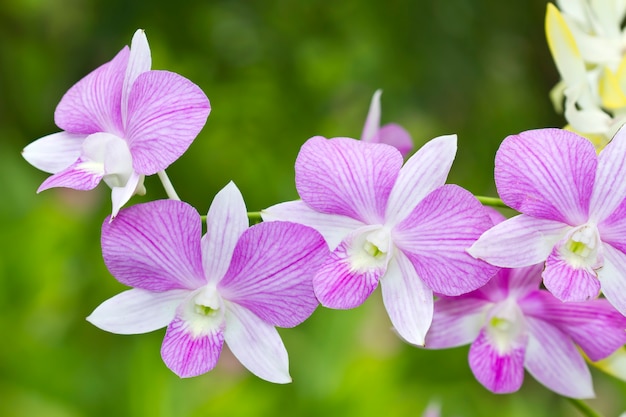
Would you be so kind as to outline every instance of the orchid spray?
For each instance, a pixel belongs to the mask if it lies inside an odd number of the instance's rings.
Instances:
[[[522,386],[525,371],[551,391],[568,398],[587,416],[597,415],[582,401],[595,395],[588,363],[618,356],[626,342],[626,130],[620,128],[626,116],[626,72],[622,20],[626,12],[625,2],[576,0],[547,6],[546,31],[549,46],[562,79],[551,95],[568,122],[566,129],[546,128],[515,132],[503,140],[495,159],[495,181],[500,198],[476,196],[459,186],[445,183],[462,139],[453,134],[434,137],[411,155],[414,141],[406,129],[397,124],[381,124],[381,89],[374,92],[360,138],[314,136],[303,142],[295,163],[295,187],[301,199],[277,203],[258,212],[248,213],[241,192],[231,181],[216,195],[205,217],[179,198],[164,171],[186,151],[204,126],[212,106],[198,85],[175,73],[153,69],[146,34],[138,29],[128,47],[66,91],[55,111],[55,122],[61,131],[39,139],[24,148],[23,157],[34,166],[51,174],[37,191],[58,187],[91,190],[103,181],[111,188],[112,212],[102,223],[101,245],[104,263],[115,279],[130,288],[98,305],[87,319],[100,329],[119,334],[139,334],[166,328],[160,351],[164,364],[180,377],[194,377],[213,370],[225,346],[254,376],[275,383],[291,383],[288,351],[276,327],[291,328],[303,323],[318,307],[341,310],[357,308],[381,288],[382,302],[396,335],[420,352],[469,344],[469,367],[479,383],[494,394],[513,393]],[[145,194],[144,177],[158,173],[170,199],[130,205],[133,194]],[[507,220],[487,206],[508,207],[520,212]]]

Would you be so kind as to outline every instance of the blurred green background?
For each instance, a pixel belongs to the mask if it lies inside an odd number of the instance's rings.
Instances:
[[[527,375],[522,391],[512,395],[493,395],[475,381],[467,365],[467,347],[443,351],[425,351],[403,344],[392,332],[378,292],[364,305],[352,311],[317,310],[302,327],[280,330],[290,354],[292,385],[271,385],[247,373],[225,348],[217,369],[203,376],[182,381],[166,368],[158,355],[164,331],[132,336],[111,335],[87,323],[84,318],[101,302],[124,289],[105,270],[99,248],[100,224],[110,209],[110,192],[103,185],[89,194],[58,189],[34,194],[46,175],[27,164],[20,156],[21,149],[36,138],[58,131],[53,122],[54,108],[66,90],[87,73],[112,58],[129,41],[137,28],[145,28],[153,55],[153,68],[175,71],[197,83],[211,99],[212,112],[204,129],[186,154],[167,170],[180,196],[204,214],[216,192],[232,179],[239,186],[251,211],[296,198],[293,164],[301,143],[313,135],[359,137],[373,91],[382,87],[382,123],[394,121],[409,129],[418,147],[435,136],[457,132],[460,149],[449,179],[477,194],[494,195],[493,154],[504,137],[527,129],[564,124],[551,107],[547,94],[558,78],[545,42],[543,28],[546,1],[456,0],[436,1],[243,1],[9,0],[0,3],[0,338],[0,416],[278,416],[419,416],[433,398],[442,402],[443,416],[574,416],[578,414],[567,402],[543,388]],[[594,371],[597,400],[589,402],[609,416],[626,410],[626,384]],[[147,179],[148,195],[131,203],[166,197],[156,178]]]

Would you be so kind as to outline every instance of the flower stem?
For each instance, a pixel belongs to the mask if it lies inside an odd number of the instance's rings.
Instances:
[[[590,417],[602,417],[602,415],[594,410],[586,403],[580,400],[567,397],[565,397],[573,406],[585,416]]]
[[[261,223],[263,220],[260,212],[247,212],[248,218],[251,222],[253,224]]]
[[[262,222],[262,217],[260,212],[247,212],[247,216],[249,220],[250,220],[252,224],[256,224]],[[206,222],[207,216],[205,215],[200,215],[202,222]]]
[[[510,208],[499,198],[495,197],[475,196],[483,205],[495,207],[506,208]]]
[[[180,201],[180,199],[173,187],[173,186],[166,173],[164,169],[163,171],[161,171],[157,172],[157,174],[162,183],[167,195],[169,199],[176,200]]]

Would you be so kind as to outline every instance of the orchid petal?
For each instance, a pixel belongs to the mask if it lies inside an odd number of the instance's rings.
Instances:
[[[381,104],[380,99],[382,92],[381,88],[375,91],[375,92],[372,98],[369,109],[365,124],[361,136],[361,140],[365,142],[375,142],[376,137],[378,136],[378,132],[380,124],[381,110]]]
[[[519,390],[523,382],[524,374],[525,337],[520,340],[511,341],[511,345],[509,349],[505,351],[501,351],[492,342],[487,334],[486,329],[482,328],[477,338],[472,344],[469,351],[469,364],[472,371],[477,380],[488,389],[495,393],[511,393]]]
[[[610,375],[623,381],[626,381],[626,347],[622,346],[606,358],[599,361],[596,361],[592,364],[597,368]],[[622,414],[623,415],[619,417],[626,417]]]
[[[125,73],[123,84],[121,102],[121,114],[124,127],[127,122],[127,110],[128,100],[133,84],[139,75],[151,69],[151,54],[146,35],[142,29],[138,29],[134,34],[132,39],[128,63]]]
[[[359,254],[360,247],[359,243],[367,233],[375,227],[367,226],[354,232],[343,241],[333,252],[328,255],[314,277],[313,282],[316,297],[324,307],[338,309],[350,309],[361,305],[377,287],[379,279],[385,274],[389,254],[381,261],[374,258],[365,256],[363,261],[359,256],[355,261],[354,254]]]
[[[62,98],[55,111],[54,117],[56,125],[67,132],[86,135],[98,132],[107,132],[121,136],[123,130],[120,110],[123,80],[129,57],[129,47],[124,47],[111,61],[101,66],[86,76],[68,90]]]
[[[318,231],[325,239],[330,249],[334,250],[339,244],[343,240],[353,231],[364,226],[364,222],[342,215],[321,213],[309,207],[301,200],[280,203],[261,211],[263,222],[280,220],[298,223],[311,227]]]
[[[234,303],[227,303],[226,328],[224,335],[226,343],[233,354],[245,367],[258,377],[270,382],[283,384],[291,382],[289,371],[288,355],[280,336],[274,327],[267,323],[245,308]]]
[[[411,136],[406,129],[395,123],[384,124],[379,130],[378,133],[380,143],[391,145],[400,151],[404,158],[413,148],[413,142]]]
[[[119,281],[127,285],[158,292],[174,289],[196,289],[206,284],[202,267],[200,246],[201,220],[194,208],[183,202],[171,200],[158,200],[152,202],[136,205],[121,211],[114,221],[107,219],[103,222],[101,243],[104,261],[111,274]]]
[[[426,335],[425,348],[430,349],[435,349],[450,348],[470,344],[477,338],[484,323],[485,310],[491,304],[486,300],[467,295],[463,295],[458,297],[443,297],[434,302],[434,314],[431,327]]]
[[[230,267],[218,285],[219,291],[223,298],[247,308],[265,322],[283,327],[292,327],[299,324],[311,315],[318,304],[313,291],[312,279],[328,252],[327,247],[321,235],[309,227],[289,222],[269,222],[255,225],[244,232],[235,246]]]
[[[553,391],[561,395],[574,398],[590,398],[594,396],[590,372],[583,359],[573,342],[559,329],[544,321],[526,316],[526,322],[530,335],[526,351],[525,367],[535,379]]]
[[[410,158],[401,169],[396,182],[391,192],[387,206],[387,222],[394,224],[398,223],[405,219],[428,194],[440,186],[444,185],[455,156],[457,147],[457,135],[448,135],[433,139],[427,143]]]
[[[237,241],[249,226],[246,208],[242,194],[233,182],[229,182],[214,198],[207,215],[207,232],[202,238],[203,267],[208,282],[217,283],[226,273],[229,267]]]
[[[131,175],[126,184],[122,187],[112,187],[112,212],[111,216],[112,218],[116,217],[122,207],[124,206],[143,184],[142,181],[144,177],[140,175],[133,171]]]
[[[545,261],[551,252],[554,246],[565,234],[570,227],[558,221],[539,219],[522,214],[509,219],[496,225],[484,233],[480,237],[467,251],[473,256],[485,260],[494,265],[514,268],[528,266]]]
[[[613,125],[615,121],[611,116],[594,104],[589,105],[585,107],[581,107],[577,100],[582,100],[581,93],[567,89],[565,93],[566,98],[565,117],[570,123],[572,129],[577,132],[582,132],[591,142],[600,147],[605,145],[612,135]],[[594,134],[599,137],[594,138]]]
[[[223,329],[218,326],[211,330],[196,335],[190,327],[188,323],[180,318],[175,318],[169,325],[166,332],[161,349],[161,355],[164,362],[168,367],[181,378],[194,377],[205,373],[213,369],[217,363],[221,352],[224,340],[224,336]]]
[[[508,293],[512,296],[516,297],[518,300],[527,294],[538,290],[543,280],[542,273],[544,269],[544,262],[526,267],[511,269],[509,270],[508,289]]]
[[[336,138],[328,140],[321,137],[313,137],[303,145],[296,161],[296,186],[303,201],[310,207],[323,213],[347,216],[368,224],[382,223],[389,194],[396,180],[402,164],[402,156],[395,148],[382,144],[368,143],[347,138]]]
[[[121,293],[107,300],[98,306],[87,318],[89,322],[106,331],[119,334],[138,334],[150,332],[167,326],[174,318],[177,308],[190,292],[186,290],[173,290],[157,293],[139,289],[132,289]]]
[[[66,132],[58,132],[41,138],[27,145],[21,153],[25,160],[35,167],[45,172],[53,174],[57,173],[67,168],[77,161],[81,154],[82,145],[87,135],[83,134],[73,134]]]
[[[602,106],[608,109],[613,110],[619,109],[626,106],[626,95],[622,89],[617,74],[610,70],[609,68],[605,67],[603,72],[599,81],[598,90],[599,97],[602,101]]]
[[[597,297],[600,291],[600,283],[595,272],[592,267],[577,267],[572,265],[561,254],[558,246],[555,246],[545,262],[545,269],[542,275],[545,287],[556,297],[560,300],[565,302],[584,301]]]
[[[420,279],[410,261],[399,249],[394,253],[384,277],[380,281],[384,305],[394,327],[400,336],[409,343],[416,345],[424,345],[425,336],[431,324],[433,316],[433,292]]]
[[[611,306],[607,299],[598,299],[585,302],[569,302],[565,303],[560,301],[546,291],[538,291],[518,302],[525,314],[547,322],[557,327],[570,337],[587,355],[593,361],[597,361],[608,356],[626,343],[626,318]]]
[[[604,266],[598,270],[598,273],[601,284],[603,294],[609,301],[621,314],[626,315],[626,254],[610,245],[605,243],[603,246],[604,258]]]
[[[598,224],[598,228],[602,241],[610,244],[617,249],[626,253],[626,199],[621,202],[621,203],[613,212],[610,216],[600,223]]]
[[[586,82],[586,73],[583,60],[574,37],[565,20],[557,8],[552,4],[548,2],[545,23],[545,28],[548,45],[556,65],[561,76],[568,86]]]
[[[37,191],[38,193],[51,188],[62,187],[78,190],[90,190],[95,188],[100,182],[104,174],[103,167],[91,163],[87,160],[80,159],[69,167],[64,170],[49,177],[41,184]]]
[[[615,211],[626,198],[626,167],[626,130],[621,128],[609,143],[598,155],[598,165],[593,192],[591,199],[591,206],[592,220],[598,223],[607,218]]]
[[[499,195],[507,205],[524,214],[543,219],[559,221],[573,226],[586,222],[588,218],[590,196],[593,189],[597,160],[595,149],[589,141],[571,132],[559,129],[537,129],[510,136],[503,141],[496,155],[495,166],[495,179]]]
[[[394,229],[394,242],[407,256],[413,264],[419,277],[435,292],[445,295],[457,295],[469,292],[485,284],[496,273],[497,268],[469,255],[466,250],[492,223],[482,205],[467,191],[455,185],[444,185],[426,196],[409,216]]]
[[[145,175],[151,175],[166,168],[185,152],[205,124],[210,111],[209,100],[199,87],[180,75],[165,71],[148,71],[139,75],[133,84],[128,99],[128,119],[126,125],[126,136],[133,158],[134,170]]]

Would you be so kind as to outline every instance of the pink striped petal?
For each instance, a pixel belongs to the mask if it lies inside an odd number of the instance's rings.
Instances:
[[[123,129],[121,115],[121,101],[123,81],[129,58],[129,47],[124,47],[111,61],[101,66],[86,76],[68,90],[62,98],[55,111],[55,123],[61,129],[74,134],[92,134],[98,132],[108,132],[122,137]]]
[[[382,94],[382,90],[378,88],[375,92],[372,98],[369,109],[364,126],[360,139],[365,142],[379,142],[378,133],[380,125],[381,109],[381,103],[380,98]]]
[[[603,244],[604,258],[604,265],[598,272],[603,294],[616,309],[622,314],[626,316],[626,254],[609,244]]]
[[[416,345],[424,345],[425,336],[431,324],[433,316],[433,292],[420,279],[410,261],[399,249],[394,253],[384,277],[380,280],[384,305],[394,327],[400,336],[409,343]]]
[[[218,285],[219,291],[223,298],[247,308],[267,323],[283,327],[292,327],[299,324],[311,315],[318,304],[313,291],[312,279],[329,251],[321,235],[309,227],[289,222],[269,222],[255,225],[242,234],[234,250],[230,267]]]
[[[64,170],[49,177],[41,184],[37,191],[38,193],[51,188],[62,187],[78,190],[90,190],[95,188],[100,182],[104,175],[104,167],[93,164],[89,161],[81,158],[73,164]]]
[[[621,203],[610,216],[597,225],[602,241],[610,244],[622,252],[626,252],[626,199],[621,202]]]
[[[508,294],[519,300],[524,296],[530,293],[538,290],[543,280],[542,275],[544,268],[544,263],[540,263],[527,267],[517,268],[508,270],[509,272],[508,287]],[[504,269],[500,271],[508,271]]]
[[[362,304],[376,288],[380,277],[385,273],[385,269],[381,267],[358,271],[352,269],[350,263],[346,258],[345,248],[340,245],[331,255],[318,272],[314,279],[313,283],[316,297],[323,306],[335,309],[349,309],[354,308]]]
[[[211,283],[216,283],[223,278],[229,268],[235,247],[242,234],[248,229],[249,223],[244,199],[236,185],[231,181],[215,196],[207,214],[207,232],[202,238],[203,265],[207,281]]]
[[[530,335],[526,351],[525,367],[535,379],[553,391],[561,395],[574,398],[592,398],[594,394],[590,372],[584,360],[574,344],[562,331],[550,324],[541,320],[526,316],[526,322]]]
[[[507,218],[495,208],[487,206],[485,206],[485,209],[494,225],[498,224],[507,220]]]
[[[378,135],[380,143],[388,144],[399,150],[404,158],[413,148],[413,142],[411,136],[406,129],[395,123],[390,123],[382,126],[378,131]]]
[[[626,168],[626,130],[622,127],[616,134],[611,141],[600,153],[598,157],[598,165],[593,192],[591,199],[591,221],[598,223],[610,216],[626,199]]]
[[[119,334],[137,334],[150,332],[165,327],[174,319],[177,308],[190,293],[186,290],[173,290],[157,293],[139,289],[132,289],[121,293],[107,300],[98,306],[87,318],[89,322],[106,331]]]
[[[456,135],[448,135],[433,139],[427,143],[410,158],[401,169],[388,201],[386,219],[389,224],[396,224],[404,220],[427,195],[440,186],[444,185],[455,156],[457,147],[457,140]]]
[[[166,332],[161,349],[161,355],[164,362],[168,367],[181,378],[194,377],[205,373],[213,369],[217,363],[221,352],[224,340],[223,328],[217,326],[210,331],[206,330],[201,333],[196,335],[188,323],[184,320],[180,318],[175,318],[169,325]]]
[[[334,250],[339,244],[343,240],[353,231],[365,225],[362,222],[346,216],[340,215],[321,213],[309,207],[303,201],[299,200],[277,204],[261,211],[263,221],[274,221],[278,220],[287,221],[298,223],[311,227],[318,231],[325,239],[330,249]]]
[[[537,129],[507,137],[502,143],[497,153],[495,161],[495,179],[498,192],[505,204],[525,214],[542,219],[554,220],[574,226],[586,222],[588,218],[590,196],[592,192],[597,164],[597,159],[593,145],[588,140],[568,131],[557,129]]]
[[[234,303],[227,303],[226,328],[224,334],[225,340],[229,348],[235,356],[247,369],[260,378],[270,382],[283,384],[291,382],[289,371],[288,355],[280,336],[274,327],[267,323],[245,308]]]
[[[158,200],[152,202],[136,205],[121,211],[113,221],[107,218],[103,223],[101,243],[104,261],[111,274],[119,281],[130,286],[158,292],[176,289],[196,289],[206,284],[202,267],[200,243],[201,225],[200,217],[194,208],[183,202],[171,200]]]
[[[133,36],[131,43],[129,58],[124,78],[122,92],[121,114],[124,126],[127,120],[127,110],[128,100],[133,84],[139,75],[151,69],[151,54],[145,33],[142,29],[138,29]]]
[[[394,229],[394,243],[406,254],[413,264],[419,277],[435,292],[445,295],[458,295],[474,290],[483,285],[496,273],[497,268],[469,255],[466,250],[492,223],[482,205],[467,191],[455,185],[444,185],[427,195],[409,216]]]
[[[539,219],[522,214],[509,219],[492,227],[484,233],[480,237],[468,250],[471,255],[497,266],[515,268],[533,265],[545,261],[555,245],[571,227],[559,222],[551,220]]]
[[[626,343],[626,318],[613,308],[606,299],[598,299],[585,302],[569,302],[565,303],[560,301],[546,291],[537,291],[518,302],[526,315],[548,322],[557,327],[570,337],[587,355],[593,361],[598,361],[608,356]]]
[[[26,161],[35,167],[45,172],[55,174],[67,168],[77,161],[81,154],[82,145],[87,135],[81,134],[73,134],[66,132],[59,132],[41,138],[31,143],[22,150],[22,155]]]
[[[425,348],[430,349],[435,349],[450,348],[470,344],[477,338],[484,323],[486,310],[490,307],[491,303],[483,299],[468,295],[456,297],[443,297],[434,302],[434,314],[432,324],[426,336]]]
[[[498,302],[507,298],[511,298],[519,300],[529,294],[538,290],[542,282],[542,274],[544,267],[544,262],[527,267],[517,268],[513,269],[505,268],[500,269],[496,275],[486,284],[474,292],[469,294],[494,302]]]
[[[145,175],[151,175],[166,168],[185,152],[205,124],[210,111],[209,100],[199,87],[180,75],[165,71],[148,71],[139,75],[132,86],[128,102],[128,119],[126,125],[126,136],[133,158],[133,166],[136,171]]]
[[[509,349],[501,351],[492,343],[485,329],[481,329],[477,339],[472,344],[469,351],[469,364],[475,377],[481,384],[494,393],[511,393],[516,391],[522,386],[524,375],[525,337],[513,342]]]
[[[328,140],[321,137],[313,137],[303,145],[296,161],[296,184],[300,197],[309,207],[323,213],[347,216],[367,224],[375,224],[383,222],[388,197],[402,165],[402,156],[397,150],[388,145],[368,143],[347,138],[336,138]]]
[[[560,252],[559,246],[555,246],[546,261],[544,270],[542,275],[545,287],[556,297],[560,300],[568,302],[588,300],[597,297],[600,291],[600,282],[597,278],[597,274],[591,266],[581,266],[577,267],[573,266],[563,256]]]

